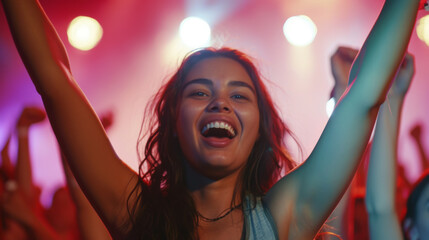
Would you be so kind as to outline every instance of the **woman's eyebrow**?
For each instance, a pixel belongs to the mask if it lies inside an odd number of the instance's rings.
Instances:
[[[190,80],[189,82],[185,83],[184,87],[183,85],[183,89],[184,89],[191,84],[202,84],[204,85],[213,86],[213,82],[211,80],[203,78],[198,78],[196,79]]]
[[[256,92],[254,88],[252,86],[245,82],[241,81],[232,81],[227,84],[230,86],[236,86],[249,88],[252,92],[256,94]]]

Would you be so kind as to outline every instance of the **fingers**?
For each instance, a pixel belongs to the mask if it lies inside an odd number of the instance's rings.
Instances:
[[[358,50],[349,47],[339,46],[331,58],[331,68],[332,72],[335,82],[334,90],[336,93],[332,95],[337,95],[337,97],[343,93],[348,84],[349,76],[350,69],[355,58],[358,52]]]

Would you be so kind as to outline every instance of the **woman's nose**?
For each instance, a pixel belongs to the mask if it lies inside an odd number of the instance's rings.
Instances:
[[[212,101],[208,107],[208,110],[211,112],[230,112],[231,110],[231,106],[230,106],[228,101],[223,98],[218,97]]]

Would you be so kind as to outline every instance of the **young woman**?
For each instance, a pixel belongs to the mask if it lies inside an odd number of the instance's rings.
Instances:
[[[243,53],[228,49],[215,50],[209,49],[193,53],[184,62],[173,77],[160,91],[153,106],[156,118],[149,135],[139,176],[122,162],[115,153],[96,115],[74,80],[64,47],[38,2],[34,0],[2,0],[3,5],[17,48],[43,102],[59,143],[78,182],[114,238],[148,239],[310,239],[315,236],[349,184],[369,138],[379,107],[384,100],[389,86],[406,50],[419,7],[420,0],[387,0],[352,69],[350,76],[351,86],[338,105],[313,151],[305,163],[278,180],[282,165],[293,166],[284,147],[283,138],[288,130],[277,114],[255,68]]]

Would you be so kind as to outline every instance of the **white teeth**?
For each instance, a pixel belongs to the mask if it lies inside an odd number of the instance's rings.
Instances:
[[[203,128],[201,132],[203,133],[209,129],[212,128],[220,128],[228,130],[231,134],[233,136],[235,136],[235,132],[233,128],[228,124],[224,122],[220,122],[216,121],[217,122],[213,122],[209,123],[205,126]]]

